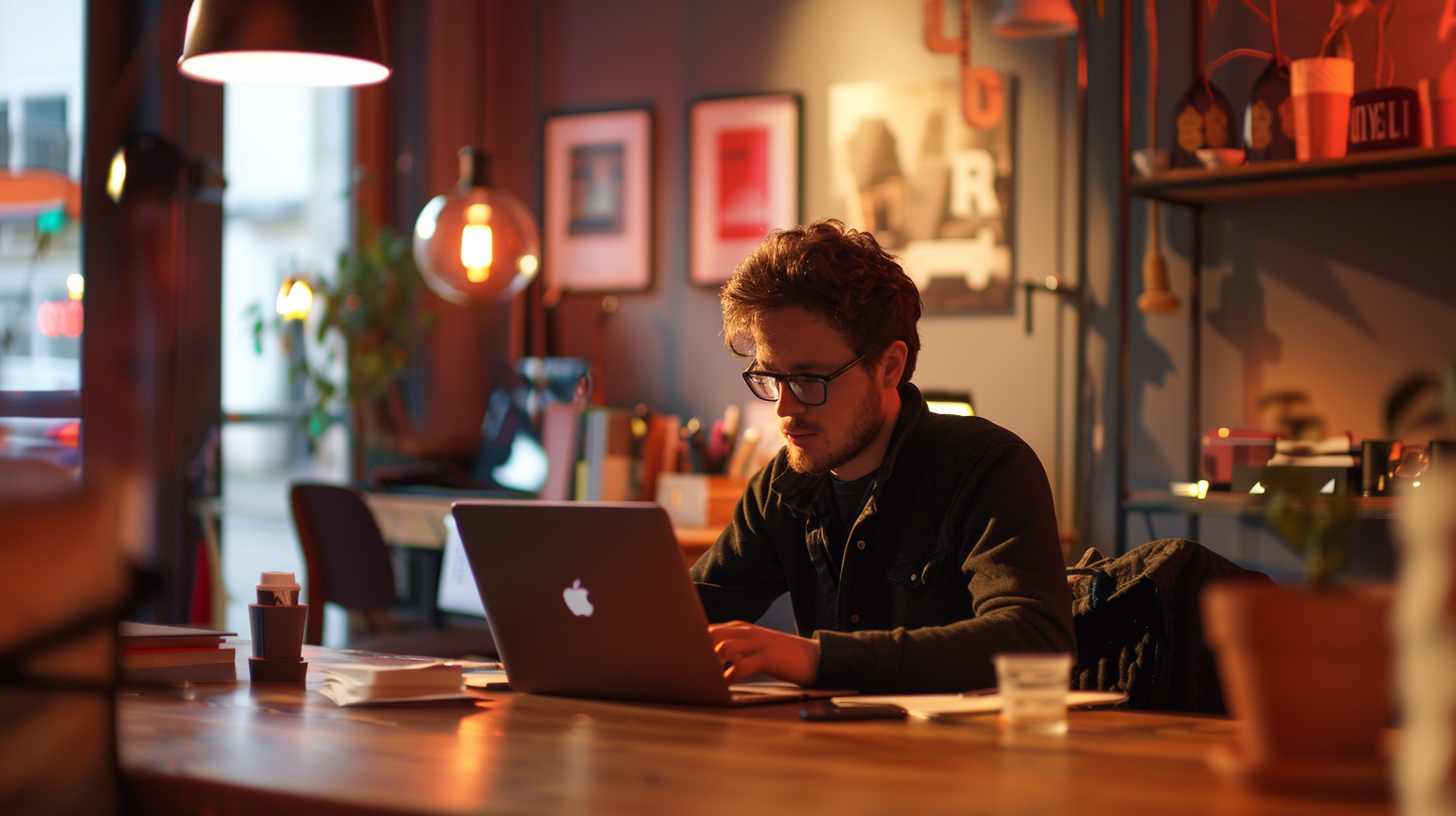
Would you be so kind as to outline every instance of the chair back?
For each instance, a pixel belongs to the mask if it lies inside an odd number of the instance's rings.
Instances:
[[[323,603],[333,602],[347,609],[365,612],[387,609],[395,600],[394,576],[388,550],[374,517],[360,493],[352,488],[334,485],[299,483],[291,486],[290,495],[293,517],[307,566],[306,602],[312,607],[307,619],[305,642],[318,646],[322,641]]]
[[[1202,589],[1211,579],[1271,581],[1265,574],[1243,568],[1195,542],[1183,539],[1165,539],[1144,544],[1117,558],[1108,559],[1092,548],[1067,575],[1072,582],[1074,628],[1078,650],[1072,685],[1075,689],[1123,691],[1129,695],[1128,708],[1224,714],[1225,708],[1214,657],[1204,642],[1200,603]]]

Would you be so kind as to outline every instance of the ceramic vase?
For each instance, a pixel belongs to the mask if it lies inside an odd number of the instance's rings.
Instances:
[[[1216,766],[1259,788],[1330,795],[1379,795],[1388,789],[1388,763],[1381,743],[1391,715],[1389,614],[1391,593],[1388,586],[1332,589],[1318,592],[1265,584],[1223,583],[1210,586],[1203,597],[1205,636],[1217,659],[1220,678],[1230,712],[1241,722],[1241,737],[1213,758]]]

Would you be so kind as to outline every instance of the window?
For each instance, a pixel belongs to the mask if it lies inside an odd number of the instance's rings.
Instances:
[[[80,252],[80,222],[49,200],[13,204],[0,213],[0,455],[45,459],[71,468],[79,465],[80,356],[84,283]],[[79,136],[83,122],[85,0],[0,0],[0,139],[0,167],[15,172],[37,167],[62,173],[78,184],[80,175]]]
[[[0,169],[9,168],[10,144],[9,106],[7,101],[0,101]]]
[[[25,167],[47,169],[62,173],[68,173],[69,159],[69,140],[66,127],[66,99],[62,97],[39,97],[24,99],[23,142]]]

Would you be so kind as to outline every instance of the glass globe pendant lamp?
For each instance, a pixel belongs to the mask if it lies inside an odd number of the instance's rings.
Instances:
[[[460,181],[454,194],[435,196],[422,210],[415,225],[413,246],[416,262],[428,286],[443,299],[456,304],[486,304],[510,300],[530,282],[540,266],[540,242],[538,224],[529,209],[511,193],[491,186],[489,154],[468,146],[460,151]]]

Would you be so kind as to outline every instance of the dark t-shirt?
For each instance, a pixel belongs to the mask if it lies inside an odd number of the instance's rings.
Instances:
[[[831,475],[830,482],[833,491],[836,510],[836,514],[830,526],[830,539],[832,546],[828,547],[828,553],[833,563],[834,570],[837,574],[842,560],[844,548],[848,546],[848,536],[868,498],[878,472],[877,470],[857,479],[843,481]]]

